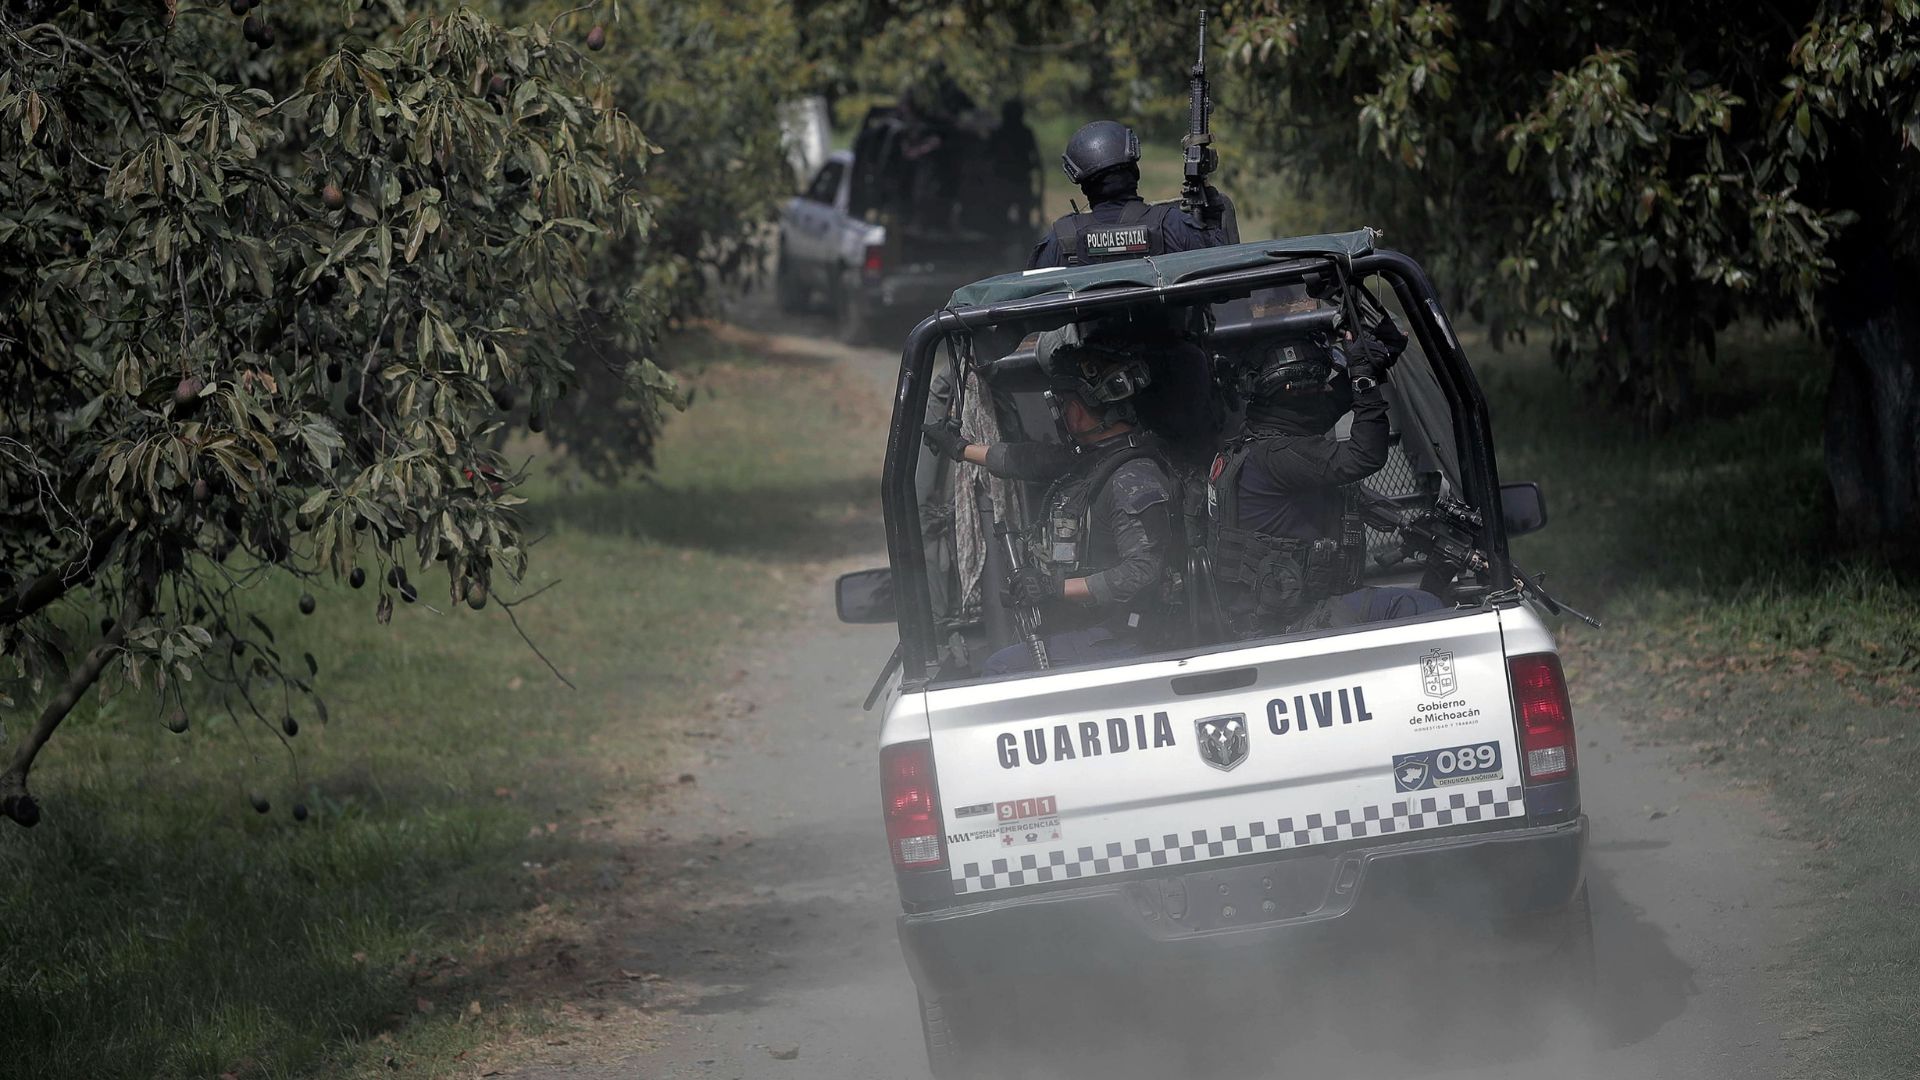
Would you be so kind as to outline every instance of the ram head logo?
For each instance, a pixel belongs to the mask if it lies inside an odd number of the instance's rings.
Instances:
[[[1210,766],[1223,771],[1231,771],[1245,760],[1249,751],[1249,734],[1245,715],[1237,713],[1206,718],[1195,721],[1196,741],[1201,759]]]

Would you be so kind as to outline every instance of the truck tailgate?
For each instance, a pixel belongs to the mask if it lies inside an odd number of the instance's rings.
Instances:
[[[978,893],[1525,816],[1500,623],[1493,611],[1431,621],[1387,624],[1309,640],[1262,644],[1181,660],[1163,660],[937,689],[926,696],[954,890]]]

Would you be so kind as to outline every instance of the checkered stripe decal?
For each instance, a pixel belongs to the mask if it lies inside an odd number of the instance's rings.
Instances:
[[[987,864],[964,862],[955,883],[957,893],[972,893],[1241,855],[1525,815],[1523,788],[1511,785],[1502,793],[1488,788],[1471,793],[1422,793],[1386,804],[1270,821],[1135,839],[1130,843],[1106,843],[1102,851],[1089,846],[993,859]]]

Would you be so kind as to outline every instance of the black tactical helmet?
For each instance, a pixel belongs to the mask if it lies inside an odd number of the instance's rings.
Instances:
[[[1089,408],[1096,411],[1108,409],[1130,400],[1151,382],[1150,367],[1143,357],[1122,355],[1108,350],[1084,346],[1056,351],[1047,373],[1050,390],[1075,394]]]
[[[1115,121],[1101,120],[1086,124],[1070,138],[1061,159],[1064,173],[1075,185],[1083,185],[1101,173],[1116,167],[1136,162],[1140,159],[1140,141],[1133,130]]]
[[[1286,342],[1273,346],[1258,365],[1249,372],[1245,389],[1248,398],[1255,401],[1272,400],[1327,392],[1345,365],[1343,356],[1323,342],[1312,340]]]
[[[1353,392],[1344,351],[1317,339],[1279,343],[1271,348],[1261,364],[1251,370],[1243,387],[1249,402],[1248,419],[1276,424],[1293,433],[1318,434],[1330,429],[1353,405]]]
[[[1071,325],[1061,330],[1043,332],[1038,349],[1038,360],[1049,386],[1045,396],[1059,418],[1060,395],[1072,395],[1104,422],[1103,426],[1136,421],[1135,399],[1153,380],[1145,357],[1109,346],[1085,343],[1080,326]]]

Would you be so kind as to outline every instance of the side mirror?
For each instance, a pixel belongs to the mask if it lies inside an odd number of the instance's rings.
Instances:
[[[835,592],[836,608],[839,619],[847,623],[861,624],[894,622],[897,617],[891,568],[883,567],[844,574],[837,579]]]
[[[1538,531],[1547,524],[1548,516],[1544,496],[1538,484],[1533,482],[1502,484],[1499,495],[1505,532],[1510,538]]]

